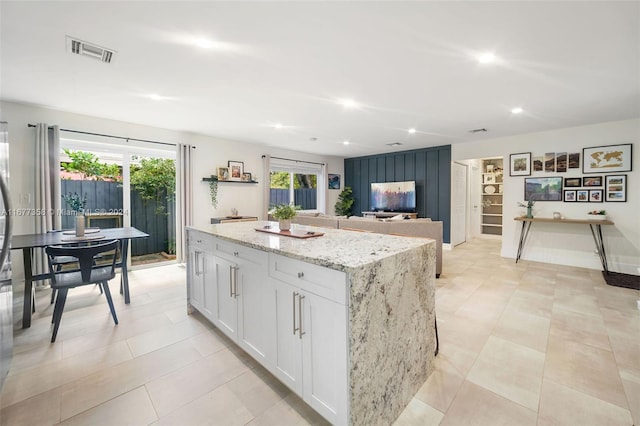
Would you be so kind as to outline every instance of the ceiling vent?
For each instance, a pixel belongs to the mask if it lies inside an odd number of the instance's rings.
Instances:
[[[113,50],[90,43],[68,36],[66,36],[66,41],[67,51],[71,53],[88,57],[107,63],[111,62],[113,56],[116,52]]]
[[[400,146],[403,144],[399,142],[395,142],[391,143],[385,144],[392,147],[398,146]]]
[[[479,129],[474,129],[468,131],[471,133],[480,133],[487,132],[487,129],[485,128],[477,128]]]

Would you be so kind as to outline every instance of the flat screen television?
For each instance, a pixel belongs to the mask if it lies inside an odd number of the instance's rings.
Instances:
[[[397,182],[375,183],[371,183],[371,211],[383,211],[405,213],[412,213],[416,211],[416,202],[415,181],[406,181],[402,182]]]

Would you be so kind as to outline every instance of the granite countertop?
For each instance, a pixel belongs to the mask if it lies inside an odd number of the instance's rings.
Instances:
[[[210,234],[229,241],[253,248],[274,253],[342,271],[359,268],[366,265],[424,245],[435,244],[434,240],[423,238],[404,237],[382,234],[313,227],[296,224],[292,224],[292,230],[307,230],[317,232],[324,232],[323,236],[301,239],[258,232],[255,228],[261,228],[267,225],[277,228],[277,222],[256,221],[250,222],[231,223],[200,226],[191,226],[186,228]]]

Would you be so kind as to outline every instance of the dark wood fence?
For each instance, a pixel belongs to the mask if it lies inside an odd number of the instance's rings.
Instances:
[[[88,226],[105,228],[123,226],[125,216],[131,214],[131,226],[149,234],[149,238],[141,239],[135,239],[131,241],[131,253],[136,256],[164,251],[168,251],[170,247],[175,249],[175,202],[164,200],[160,203],[153,200],[143,200],[135,189],[131,193],[131,212],[123,211],[123,205],[122,184],[114,182],[95,181],[61,180],[61,194],[66,195],[75,193],[87,196],[87,203],[85,209],[88,214]],[[74,229],[74,217],[67,204],[62,199],[62,229]]]
[[[294,193],[295,205],[299,205],[304,210],[312,210],[317,208],[317,190],[314,188],[302,188],[298,189],[294,189]],[[285,204],[289,204],[290,202],[289,189],[278,189],[270,188],[270,205]]]

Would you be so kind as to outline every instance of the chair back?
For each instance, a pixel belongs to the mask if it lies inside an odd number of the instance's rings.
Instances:
[[[77,259],[80,269],[82,280],[84,282],[90,282],[92,269],[95,267],[94,258],[99,254],[115,250],[111,264],[110,263],[111,272],[114,273],[116,261],[119,251],[119,240],[113,240],[105,242],[86,242],[81,245],[48,246],[45,250],[47,254],[49,263],[50,270],[53,271],[54,259],[59,256],[71,256]],[[54,273],[51,278],[55,284],[55,274]]]

